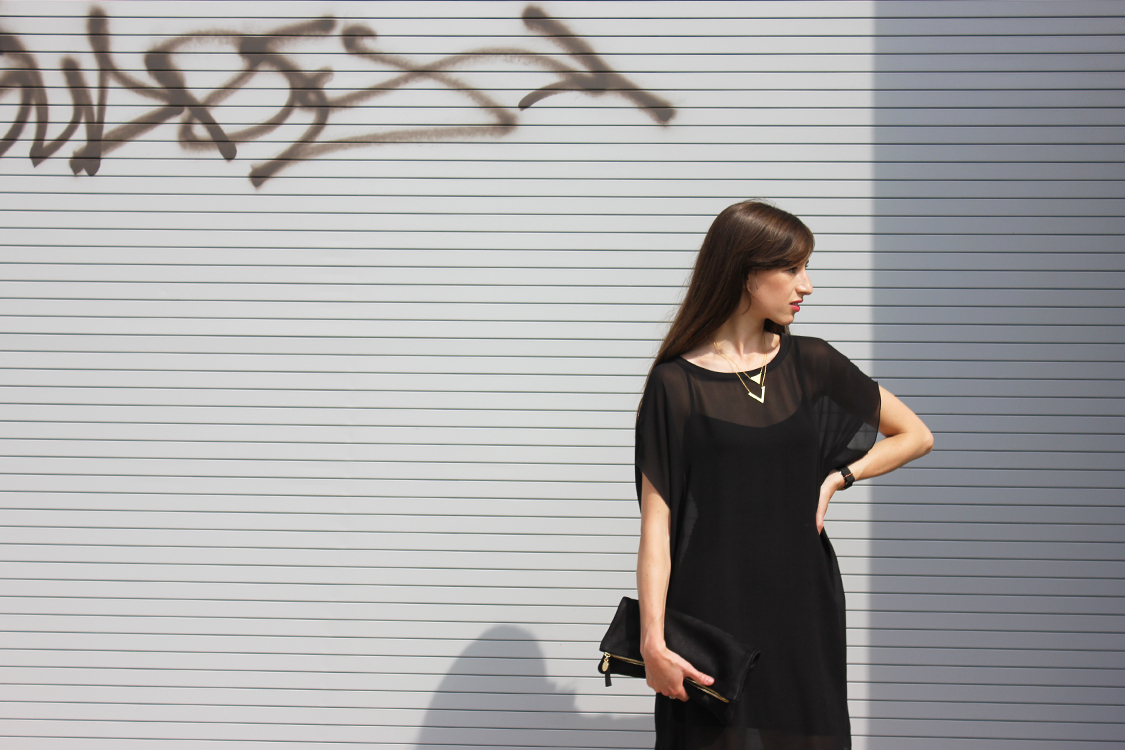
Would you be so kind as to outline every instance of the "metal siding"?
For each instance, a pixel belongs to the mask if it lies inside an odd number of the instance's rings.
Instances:
[[[818,235],[813,298],[795,331],[827,338],[928,418],[939,449],[916,465],[837,496],[829,522],[849,593],[849,669],[856,748],[1066,748],[1122,741],[1121,470],[1121,271],[1121,6],[1106,2],[955,2],[644,3],[560,2],[544,6],[628,78],[676,107],[667,128],[621,97],[563,93],[517,112],[516,101],[556,77],[508,58],[452,71],[517,117],[514,131],[485,135],[456,131],[305,159],[254,189],[247,174],[307,129],[300,119],[239,148],[237,159],[180,146],[174,120],[105,155],[97,175],[74,177],[66,163],[84,132],[36,167],[28,157],[36,115],[0,161],[3,542],[0,546],[0,735],[19,748],[149,748],[175,740],[246,747],[346,745],[642,748],[651,745],[651,700],[638,680],[603,688],[591,657],[617,598],[633,588],[637,524],[631,465],[631,424],[641,380],[711,217],[730,201],[762,195],[803,216]],[[357,22],[374,28],[378,50],[426,61],[480,47],[522,47],[568,65],[574,60],[519,21],[525,3],[103,3],[120,68],[151,85],[144,52],[180,34],[219,27],[254,33],[333,15],[333,32],[283,45],[304,70],[332,69],[325,91],[358,89],[395,74],[343,53],[339,29]],[[50,106],[49,141],[72,115],[60,59],[70,53],[95,84],[83,3],[4,2],[0,24],[37,58]],[[334,134],[486,122],[463,91],[429,82],[344,114]],[[276,112],[287,84],[277,75],[252,82],[215,113],[232,129]],[[215,42],[189,46],[177,57],[191,85],[214,87],[242,63]],[[111,83],[107,129],[157,106]],[[17,118],[18,89],[0,95],[0,123]]]
[[[890,389],[904,397],[934,426],[938,451],[890,477],[872,482],[871,559],[864,579],[871,632],[863,657],[881,684],[859,711],[868,748],[1063,748],[1119,746],[1125,739],[1121,708],[1125,674],[1122,652],[1122,408],[1122,228],[1121,83],[1102,76],[1124,60],[1118,52],[1097,60],[1088,54],[1115,42],[1096,37],[1117,11],[1099,3],[877,3],[875,51],[895,61],[876,75],[873,371]],[[905,39],[949,49],[943,56],[898,56]],[[1012,18],[1007,30],[980,37],[978,14]],[[903,315],[901,293],[923,291],[926,308]],[[979,76],[968,88],[988,87],[987,98],[967,95],[962,71],[972,68]],[[935,33],[933,15],[956,15],[951,5],[966,13]],[[1034,143],[1016,162],[999,144]],[[1084,158],[1073,146],[1096,141],[1108,150]],[[908,371],[887,368],[905,354],[916,364]],[[1020,72],[1036,70],[1044,79],[1029,88]],[[936,108],[930,93],[944,91]]]

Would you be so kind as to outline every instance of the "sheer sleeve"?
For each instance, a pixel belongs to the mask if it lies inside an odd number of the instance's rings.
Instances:
[[[683,431],[690,406],[690,391],[686,374],[673,361],[656,366],[648,379],[638,413],[635,437],[635,477],[638,502],[642,491],[642,474],[647,477],[671,509],[673,519],[677,517],[684,486],[684,471]]]
[[[878,384],[841,353],[821,339],[802,337],[802,364],[820,435],[821,468],[824,475],[861,457],[874,445],[878,435],[881,401]]]

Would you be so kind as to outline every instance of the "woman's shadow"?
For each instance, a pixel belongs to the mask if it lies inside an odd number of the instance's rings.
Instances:
[[[455,746],[475,747],[630,748],[652,747],[652,713],[637,713],[637,697],[606,693],[605,707],[612,712],[616,704],[630,713],[580,713],[576,707],[575,694],[564,690],[547,676],[546,664],[541,648],[531,633],[515,626],[501,625],[490,628],[464,651],[441,682],[427,710],[416,745],[418,749]],[[596,646],[591,646],[590,670],[593,676],[596,663]]]

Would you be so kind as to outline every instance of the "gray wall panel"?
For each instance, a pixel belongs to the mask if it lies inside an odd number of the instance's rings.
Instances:
[[[987,747],[1108,746],[1125,740],[1116,690],[1125,686],[1120,654],[1121,549],[1121,377],[1112,363],[1122,361],[1121,301],[1112,295],[1088,312],[1090,290],[1121,290],[1121,157],[1105,153],[1097,178],[1070,147],[1098,131],[1081,127],[1047,133],[1046,123],[1103,124],[1102,141],[1121,144],[1121,112],[1112,107],[1085,121],[1062,92],[1079,91],[1114,97],[1122,88],[1065,50],[1045,55],[999,55],[980,69],[1041,70],[1070,80],[1028,91],[1020,78],[984,77],[994,99],[937,119],[943,127],[925,132],[911,126],[915,116],[933,112],[927,89],[961,89],[964,39],[982,40],[976,19],[949,20],[940,32],[928,14],[950,12],[950,3],[880,4],[876,50],[897,50],[884,34],[931,35],[950,46],[949,62],[918,56],[910,73],[890,59],[877,75],[877,88],[898,90],[876,95],[876,242],[874,295],[873,356],[878,362],[903,356],[937,365],[929,374],[888,371],[881,382],[910,399],[936,430],[938,451],[894,478],[929,486],[922,492],[877,483],[873,489],[872,556],[865,589],[879,606],[868,615],[873,634],[903,626],[907,612],[926,613],[924,630],[895,629],[894,641],[873,640],[868,659],[882,668],[910,669],[910,683],[928,685],[925,703],[904,692],[867,703],[868,748],[924,748]],[[958,125],[989,122],[1004,141],[1017,142],[1036,132],[1044,142],[1020,164],[991,162],[953,174],[949,166],[980,155],[981,130]],[[945,315],[931,320],[900,317],[878,302],[902,303],[887,292],[895,287],[945,288]],[[965,253],[965,248],[993,249],[993,237],[1003,232],[1035,245],[1036,250],[1007,247],[1003,253]],[[1021,16],[1028,5],[966,4],[967,16],[992,12]],[[1067,16],[1099,13],[1092,4],[1039,4]],[[997,52],[1011,51],[1015,36],[988,39]],[[1010,96],[1016,87],[1025,119],[1014,118]],[[1056,18],[1048,35],[1083,20]],[[905,171],[917,182],[910,189],[895,182]],[[1103,270],[1082,280],[1084,262]],[[1092,50],[1079,35],[1070,51]],[[926,217],[950,214],[945,228]],[[895,540],[918,539],[912,553]],[[969,106],[949,97],[939,107]],[[919,133],[914,150],[900,144]],[[1029,23],[1013,19],[1013,35]],[[996,371],[999,359],[1018,366]],[[976,620],[985,611],[1002,619]],[[966,217],[993,216],[987,224]],[[1097,684],[1112,692],[1086,692]],[[977,685],[989,692],[968,697]],[[955,370],[937,364],[957,360]]]
[[[74,176],[67,161],[83,141],[82,126],[49,159],[31,161],[37,111],[0,159],[0,524],[0,733],[11,746],[32,749],[165,748],[170,742],[251,748],[370,744],[382,747],[650,747],[651,699],[639,680],[603,687],[590,658],[617,597],[633,589],[637,512],[632,481],[632,418],[642,379],[712,215],[736,199],[762,195],[805,217],[819,238],[811,269],[817,289],[795,332],[825,337],[928,418],[939,449],[921,463],[838,495],[828,521],[849,594],[849,674],[856,750],[1103,747],[1123,740],[1121,487],[1123,346],[1122,13],[1117,2],[802,2],[558,3],[544,6],[622,73],[676,110],[667,127],[623,97],[564,93],[519,111],[520,97],[558,78],[542,66],[577,62],[519,21],[524,3],[104,2],[118,69],[151,87],[145,52],[205,27],[257,33],[331,15],[332,30],[283,45],[300,70],[330,69],[329,96],[373,85],[391,74],[343,49],[338,30],[353,22],[372,27],[378,49],[418,63],[496,45],[527,50],[540,58],[478,58],[448,69],[451,79],[397,89],[333,115],[322,139],[377,132],[389,142],[301,160],[257,188],[247,176],[308,130],[300,117],[245,142],[229,162],[206,143],[186,146],[176,119],[107,150],[96,176]],[[46,139],[59,138],[72,111],[63,55],[96,83],[84,3],[6,2],[0,26],[35,57],[50,106]],[[213,113],[230,132],[276,114],[289,86],[272,73],[252,79]],[[210,90],[242,65],[229,40],[190,44],[174,55],[194,91]],[[112,80],[104,119],[111,130],[160,105]],[[518,124],[508,132],[466,130],[491,119],[466,93],[489,97]],[[0,123],[18,119],[19,91],[0,90]],[[27,63],[5,53],[2,73]]]

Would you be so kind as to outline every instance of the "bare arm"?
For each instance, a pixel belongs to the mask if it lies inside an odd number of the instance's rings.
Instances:
[[[647,684],[658,693],[681,700],[689,700],[682,681],[687,677],[705,685],[712,685],[713,679],[699,672],[684,659],[667,648],[664,637],[664,617],[671,566],[670,539],[670,514],[668,505],[646,477],[642,475],[641,522],[640,546],[638,554],[637,585],[641,617],[641,653],[645,663]]]
[[[888,390],[879,385],[881,399],[879,432],[886,437],[875,444],[867,454],[848,466],[856,481],[888,473],[930,452],[934,443],[932,433],[915,413]],[[844,479],[838,471],[832,471],[822,483],[816,519],[818,533],[822,530],[824,518],[832,495],[844,486]]]

